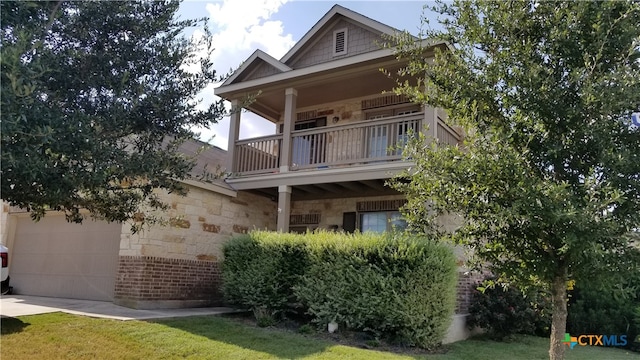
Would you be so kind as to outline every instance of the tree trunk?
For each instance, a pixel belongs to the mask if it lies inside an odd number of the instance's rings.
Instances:
[[[550,345],[549,354],[550,360],[564,360],[565,345],[563,342],[566,331],[567,309],[567,271],[565,269],[553,279],[552,288],[552,319],[550,339]]]

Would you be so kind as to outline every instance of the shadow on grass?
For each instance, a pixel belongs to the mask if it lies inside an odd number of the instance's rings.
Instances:
[[[9,317],[2,316],[0,320],[0,334],[5,335],[22,332],[24,328],[30,325],[30,323],[26,323],[17,318]]]
[[[276,328],[260,328],[241,323],[240,321],[228,318],[232,316],[223,317],[217,316],[201,316],[197,317],[179,318],[152,321],[154,322],[213,340],[237,346],[246,349],[270,354],[280,358],[300,358],[323,352],[334,344],[329,342],[307,337]]]

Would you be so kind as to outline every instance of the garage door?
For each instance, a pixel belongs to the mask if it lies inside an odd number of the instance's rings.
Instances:
[[[114,285],[119,252],[121,224],[86,220],[81,225],[67,223],[63,216],[52,216],[48,215],[38,222],[34,222],[28,217],[18,217],[13,245],[10,270],[11,282],[17,294],[113,301]]]

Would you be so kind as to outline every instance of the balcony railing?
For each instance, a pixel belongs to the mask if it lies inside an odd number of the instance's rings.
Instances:
[[[295,170],[335,166],[400,160],[403,146],[409,138],[410,134],[420,131],[424,126],[424,113],[416,113],[407,115],[358,122],[343,125],[293,131],[290,169]],[[280,166],[280,153],[282,146],[282,134],[237,141],[234,153],[234,167],[233,172],[237,175],[244,175],[277,172]],[[460,135],[438,118],[437,133],[439,142],[454,145],[460,141]]]
[[[261,137],[237,141],[235,147],[233,163],[233,172],[237,174],[246,174],[244,175],[275,172],[279,170],[280,162],[280,151],[282,144],[282,134],[266,136]]]

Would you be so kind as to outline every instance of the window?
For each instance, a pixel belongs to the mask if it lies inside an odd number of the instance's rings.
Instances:
[[[334,43],[333,52],[333,56],[343,55],[347,53],[347,28],[334,31],[333,36]]]
[[[369,231],[378,233],[387,231],[398,230],[404,230],[407,226],[406,222],[399,211],[383,211],[381,212],[368,212],[360,214],[360,230],[363,232]]]
[[[295,166],[302,166],[322,162],[324,155],[325,143],[315,135],[305,135],[303,136],[298,136],[293,139],[292,150],[292,161]],[[310,129],[326,126],[327,120],[326,116],[318,118],[296,122],[294,126],[294,131]],[[284,128],[284,124],[280,124],[280,133],[282,133]]]
[[[412,114],[420,112],[420,105],[412,105],[406,106],[393,108],[389,108],[389,107],[372,111],[366,111],[366,119],[368,120],[379,119],[394,116],[398,116]]]
[[[369,158],[377,158],[384,157],[388,155],[400,155],[402,151],[401,149],[408,140],[408,135],[412,132],[417,132],[419,120],[414,119],[401,122],[394,125],[386,124],[371,127],[368,132],[368,140],[367,154]],[[420,105],[411,105],[366,112],[366,120],[372,120],[381,119],[393,116],[409,115],[420,112]],[[393,133],[397,133],[397,138],[393,139]],[[391,134],[391,138],[388,137],[388,130]]]

